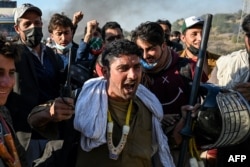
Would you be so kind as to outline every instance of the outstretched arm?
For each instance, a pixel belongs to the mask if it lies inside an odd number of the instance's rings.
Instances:
[[[39,132],[44,136],[48,138],[53,138],[57,136],[57,132],[56,123],[61,122],[61,121],[70,119],[74,113],[74,99],[72,98],[66,98],[65,96],[63,100],[60,96],[58,99],[57,97],[54,101],[50,101],[46,104],[43,104],[35,107],[29,115],[28,118],[28,122],[32,128],[36,129]]]
[[[242,94],[245,99],[249,102],[250,102],[250,82],[246,82],[244,83],[240,83],[235,86],[234,89],[235,90]]]
[[[82,11],[79,11],[74,13],[72,21],[74,29],[73,27],[73,37],[75,33],[78,26],[78,23],[83,19],[84,15]]]

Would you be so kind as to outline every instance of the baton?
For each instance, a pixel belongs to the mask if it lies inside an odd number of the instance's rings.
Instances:
[[[69,48],[69,59],[67,73],[67,78],[65,84],[62,89],[62,96],[65,97],[71,97],[72,88],[71,87],[71,73],[70,73],[72,61],[71,48]]]
[[[200,82],[203,70],[203,66],[205,59],[207,46],[208,40],[209,35],[212,21],[212,16],[211,14],[207,14],[205,19],[202,33],[201,46],[199,50],[198,59],[195,70],[194,78],[192,84],[189,102],[189,105],[195,105],[195,104],[197,101],[198,94],[198,90],[200,85]],[[181,150],[178,161],[177,167],[183,167],[185,166],[185,162],[186,154],[187,153],[189,140],[192,136],[192,127],[193,121],[191,116],[191,112],[188,112],[187,115],[185,122],[185,124],[183,128],[180,132],[180,133],[183,137],[182,145],[181,146]]]

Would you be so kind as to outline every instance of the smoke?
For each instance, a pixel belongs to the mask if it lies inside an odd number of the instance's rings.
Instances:
[[[199,0],[174,0],[159,0],[157,1],[147,0],[85,0],[65,0],[67,1],[59,5],[57,11],[46,11],[46,18],[50,18],[51,15],[55,13],[62,13],[62,12],[70,18],[72,18],[74,13],[81,10],[84,14],[83,20],[79,23],[78,28],[75,35],[75,41],[78,42],[80,38],[82,38],[87,21],[95,19],[99,22],[99,26],[101,27],[108,21],[117,21],[125,31],[130,31],[137,27],[141,23],[147,21],[155,21],[158,19],[168,19],[171,23],[179,19],[191,16],[193,15],[200,16],[207,13],[211,13],[232,12],[232,10],[236,11],[241,8],[241,3],[237,0],[231,0],[231,2],[224,0],[219,1],[215,0],[203,0],[202,2]],[[47,24],[49,20],[44,20],[45,35],[48,35],[47,30]]]
[[[151,5],[153,1],[147,0],[142,1],[140,0],[93,0],[69,0],[62,6],[60,6],[60,10],[47,12],[46,18],[50,18],[51,15],[55,13],[62,13],[62,12],[70,18],[72,18],[74,13],[81,10],[84,14],[84,18],[79,24],[75,36],[76,42],[80,38],[82,38],[87,21],[95,19],[99,22],[99,26],[101,27],[108,21],[117,21],[125,31],[130,31],[134,29],[138,25],[143,22],[148,21],[155,21],[160,18],[166,18],[166,16],[159,14],[169,8],[164,1],[162,1],[156,5]],[[49,20],[44,20],[44,27],[47,31],[47,25]],[[158,12],[158,14],[155,13]]]
[[[67,15],[72,16],[74,12],[81,10],[84,14],[84,18],[82,22],[82,23],[86,25],[86,22],[90,20],[95,19],[99,22],[101,26],[106,22],[109,21],[116,21],[121,24],[122,27],[128,31],[129,31],[134,28],[133,26],[140,23],[139,19],[140,20],[143,21],[147,20],[148,15],[152,15],[150,13],[153,15],[156,8],[149,9],[149,4],[152,4],[152,1],[148,0],[141,1],[141,0],[101,0],[75,0],[73,1],[68,1],[66,5],[66,8],[64,8],[64,11]],[[157,8],[156,12],[157,11],[165,10],[163,5],[159,4],[160,5],[155,5]]]

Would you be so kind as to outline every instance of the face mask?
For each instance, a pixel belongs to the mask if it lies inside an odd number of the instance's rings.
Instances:
[[[97,37],[95,37],[91,39],[89,43],[90,47],[90,53],[97,56],[98,55],[101,53],[103,48],[102,45],[103,42],[101,38]]]
[[[60,45],[56,43],[55,44],[56,50],[57,48],[60,52],[65,53],[69,51],[69,50],[72,46],[73,45],[71,41],[68,45],[64,46]]]
[[[140,63],[143,67],[144,68],[148,70],[150,70],[156,66],[158,64],[156,63],[150,64],[145,61],[146,60],[140,59]]]
[[[194,56],[198,56],[199,52],[199,49],[195,48],[193,45],[189,45],[191,46],[187,48]]]
[[[32,48],[36,47],[39,43],[40,45],[43,36],[42,29],[41,27],[34,27],[29,29],[28,29],[24,31],[23,31],[25,35],[26,38],[25,43],[28,46]]]

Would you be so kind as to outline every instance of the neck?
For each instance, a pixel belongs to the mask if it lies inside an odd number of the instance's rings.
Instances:
[[[108,100],[112,101],[121,102],[126,103],[124,102],[128,102],[132,99],[130,98],[125,98],[117,96],[116,94],[108,90],[107,92],[108,94]]]
[[[32,48],[32,50],[36,52],[40,57],[41,55],[41,45],[40,44],[38,45],[37,46]]]
[[[189,51],[190,50],[186,48],[186,57],[192,59],[194,59],[198,57],[194,55]]]
[[[124,100],[120,100],[112,98],[108,98],[109,101],[113,103],[114,101],[114,103],[127,104],[132,100],[130,99]]]
[[[56,53],[63,54],[63,52],[61,50],[57,49],[56,48]]]
[[[169,64],[170,62],[171,64],[171,52],[169,48],[167,46],[166,49],[162,51],[160,58],[159,57],[157,65],[152,69],[150,70],[147,70],[148,73],[157,73],[164,69],[166,69]]]

